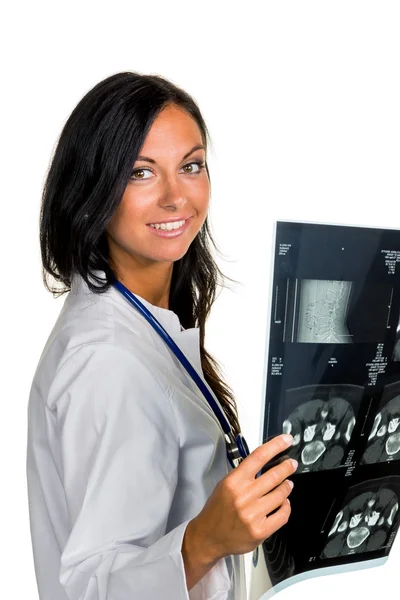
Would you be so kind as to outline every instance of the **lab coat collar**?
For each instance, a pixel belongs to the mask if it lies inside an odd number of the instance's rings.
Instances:
[[[168,332],[171,335],[182,333],[182,329],[178,315],[171,310],[154,305],[136,293],[135,294],[138,298],[146,307],[160,322]],[[72,278],[71,287],[75,292],[79,291],[79,292],[90,295],[92,293],[89,289],[84,280],[79,274],[74,274]],[[127,305],[128,300],[124,298],[118,290],[111,286],[106,294],[125,306]],[[94,270],[93,273],[99,278],[106,282],[105,270]],[[97,281],[89,274],[89,278],[95,285],[99,285]]]
[[[186,329],[182,329],[178,315],[171,310],[153,305],[148,301],[139,295],[135,293],[135,295],[158,320],[176,343],[197,369],[200,374],[202,374],[201,358],[200,351],[200,331],[199,327],[195,327]],[[143,320],[143,317],[113,285],[104,294],[125,308],[127,306]],[[80,274],[74,274],[71,283],[71,291],[75,294],[89,295],[93,294]],[[105,282],[106,278],[104,270],[94,270],[93,273]],[[100,285],[97,281],[89,275],[89,279],[96,285]]]

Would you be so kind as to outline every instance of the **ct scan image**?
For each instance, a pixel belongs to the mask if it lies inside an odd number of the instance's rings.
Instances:
[[[395,460],[400,460],[400,382],[386,387],[378,413],[376,414],[372,429],[369,435],[367,446],[361,459],[360,464],[371,464]]]
[[[378,486],[378,489],[367,491],[357,495],[351,499],[346,500],[343,507],[337,514],[332,527],[328,535],[328,540],[323,550],[321,558],[331,558],[379,550],[386,545],[390,535],[397,525],[399,516],[399,502],[397,494],[390,487]]]
[[[331,385],[309,386],[287,390],[285,396],[285,405],[287,413],[282,423],[282,433],[290,433],[294,439],[293,443],[286,453],[290,457],[296,459],[299,464],[296,474],[333,469],[341,466],[356,423],[357,414],[360,406],[364,389],[360,386],[341,384]]]

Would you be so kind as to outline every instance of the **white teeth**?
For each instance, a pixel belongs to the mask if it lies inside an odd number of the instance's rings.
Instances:
[[[183,226],[185,222],[185,220],[181,220],[183,221],[179,221],[171,223],[151,224],[149,225],[152,227],[157,229],[168,230],[172,230],[177,229]]]

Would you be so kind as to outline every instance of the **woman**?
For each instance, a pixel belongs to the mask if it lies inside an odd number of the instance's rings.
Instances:
[[[31,530],[36,574],[41,600],[246,599],[242,558],[287,521],[291,509],[287,499],[292,487],[287,479],[297,466],[289,459],[257,478],[260,469],[274,456],[290,446],[292,436],[280,436],[259,447],[234,470],[227,460],[225,438],[220,425],[201,393],[166,344],[112,283],[118,281],[137,297],[159,321],[212,388],[236,435],[240,430],[233,395],[219,375],[217,364],[204,348],[205,321],[213,303],[219,271],[210,253],[207,216],[210,188],[206,157],[208,131],[197,105],[187,93],[161,77],[128,72],[115,74],[96,85],[78,104],[64,126],[45,182],[40,227],[40,235],[45,285],[54,293],[47,281],[48,274],[60,282],[69,293],[40,358],[30,393],[27,468]]]

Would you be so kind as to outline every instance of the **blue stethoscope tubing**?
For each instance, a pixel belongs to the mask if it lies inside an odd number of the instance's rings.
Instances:
[[[234,469],[244,458],[249,455],[249,449],[245,439],[240,432],[235,438],[230,424],[223,410],[216,399],[190,362],[162,325],[156,318],[138,298],[117,279],[112,285],[143,315],[143,316],[164,341],[172,351],[200,390],[210,406],[218,420],[227,438],[227,454],[229,462]]]

